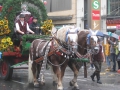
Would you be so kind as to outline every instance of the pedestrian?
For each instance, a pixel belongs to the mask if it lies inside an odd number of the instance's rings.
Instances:
[[[116,47],[116,52],[117,56],[116,60],[118,64],[118,70],[120,70],[120,49],[118,44]]]
[[[42,30],[40,29],[40,25],[38,23],[37,17],[33,17],[33,21],[29,26],[31,30],[35,32],[35,34],[39,35],[42,34]]]
[[[106,59],[107,68],[106,71],[110,71],[111,70],[111,66],[110,55],[110,42],[109,44],[108,40],[107,38],[106,43],[104,46],[105,53]]]
[[[92,55],[92,62],[95,67],[95,71],[93,73],[90,77],[91,77],[92,81],[96,81],[94,79],[95,75],[97,78],[97,83],[102,84],[101,80],[100,79],[100,75],[102,64],[102,62],[105,62],[105,58],[103,50],[103,46],[101,45],[101,41],[98,37],[98,47],[100,48],[98,53],[94,55]]]
[[[115,51],[116,43],[116,39],[112,37],[110,37],[112,38],[108,40],[110,44],[110,57],[113,63],[113,66],[111,71],[114,72],[116,72],[116,56]]]

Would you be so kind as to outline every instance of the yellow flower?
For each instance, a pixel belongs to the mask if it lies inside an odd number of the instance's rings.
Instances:
[[[51,24],[52,22],[51,18],[50,20],[49,20]]]
[[[2,19],[0,22],[0,25],[4,25],[4,21]]]
[[[6,39],[4,37],[1,41],[2,43],[6,43]]]
[[[4,25],[4,29],[8,29],[8,25]]]
[[[10,42],[11,40],[11,38],[9,36],[7,39],[7,42]]]
[[[7,45],[4,44],[3,47],[4,49],[7,48]]]
[[[10,40],[9,45],[13,45],[13,42],[11,41]]]

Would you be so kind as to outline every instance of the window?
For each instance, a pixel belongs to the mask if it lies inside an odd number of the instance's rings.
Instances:
[[[46,0],[47,2],[47,4],[45,6],[47,10],[47,12],[53,12],[58,11],[71,10],[72,8],[72,0]]]
[[[108,10],[107,8],[107,14],[113,16],[120,16],[120,0],[108,0],[107,3]]]

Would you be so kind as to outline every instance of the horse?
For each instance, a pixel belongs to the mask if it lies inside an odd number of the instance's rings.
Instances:
[[[78,46],[78,50],[79,54],[83,56],[83,57],[87,55],[87,53],[90,60],[91,58],[91,54],[97,54],[99,52],[98,43],[97,45],[98,37],[96,34],[97,32],[98,31],[94,32],[91,30],[79,30],[78,37],[78,42],[77,40]],[[69,82],[70,86],[74,86],[75,90],[79,90],[79,87],[77,83],[77,79],[79,71],[82,65],[85,64],[86,66],[86,63],[80,62],[69,60],[68,63],[68,65],[73,72],[74,74],[74,78]],[[84,68],[85,70],[85,67]]]
[[[39,81],[43,86],[45,83],[44,76],[44,72],[46,65],[46,63],[50,65],[54,75],[53,76],[53,83],[56,83],[57,85],[57,90],[63,90],[62,79],[64,75],[65,70],[68,64],[69,58],[74,52],[72,51],[77,51],[76,43],[77,41],[78,36],[77,35],[77,29],[74,29],[70,27],[62,27],[56,32],[55,32],[57,36],[52,38],[51,39],[47,41],[42,39],[35,39],[31,44],[29,55],[29,68],[28,79],[29,83],[33,83],[34,85],[34,87],[39,87]],[[62,32],[62,37],[61,35]]]

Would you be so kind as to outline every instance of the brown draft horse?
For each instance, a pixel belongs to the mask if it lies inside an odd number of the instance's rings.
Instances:
[[[96,49],[94,48],[97,47],[97,43],[98,37],[94,35],[92,37],[92,34],[91,35],[91,37],[89,38],[87,38],[88,34],[91,34],[89,33],[95,33],[90,30],[80,30],[78,34],[78,51],[80,54],[81,55],[86,56],[84,55],[88,54],[90,58],[90,54],[87,53],[89,53],[93,54],[98,53],[99,49],[100,48]],[[79,71],[79,70],[84,63],[82,62],[78,62],[74,61],[74,62],[70,60],[69,59],[68,65],[74,73],[74,78],[70,81],[69,85],[70,83],[70,86],[74,86],[75,90],[79,90],[79,87],[77,83],[77,79]],[[87,44],[88,39],[89,39],[89,44]]]
[[[69,32],[70,34],[68,34],[68,41],[67,43],[72,45],[70,49],[70,50],[64,52],[59,48],[63,47],[54,40],[52,40],[47,44],[45,43],[49,42],[41,39],[37,39],[32,42],[31,45],[29,56],[29,73],[28,77],[29,83],[34,83],[34,87],[39,87],[39,85],[38,81],[40,77],[40,83],[43,84],[45,83],[44,77],[43,73],[41,76],[41,72],[43,72],[43,68],[46,68],[41,66],[45,64],[44,61],[46,60],[44,60],[40,62],[39,63],[39,64],[34,61],[35,60],[41,57],[45,56],[45,51],[46,53],[47,47],[45,46],[49,46],[50,48],[48,53],[48,57],[46,62],[51,65],[51,69],[53,70],[54,75],[53,80],[54,78],[53,83],[54,81],[57,85],[57,90],[63,90],[62,79],[64,75],[65,70],[68,64],[68,59],[67,57],[73,52],[73,49],[78,49],[74,46],[75,44],[76,41],[77,43],[77,32],[75,33],[74,34]],[[63,31],[69,28],[67,27],[65,27],[61,29],[59,29]],[[53,52],[50,56],[49,55],[50,52]],[[63,43],[64,41],[66,39],[63,39]],[[71,33],[72,34],[74,35],[72,35],[71,37]],[[76,40],[75,38],[76,36]],[[66,56],[67,54],[68,56]]]
[[[64,75],[65,69],[67,65],[68,60],[66,60],[64,56],[58,55],[57,53],[53,53],[49,58],[49,61],[54,65],[51,65],[52,70],[53,70],[55,76],[57,76],[53,79],[56,79],[53,81],[57,82],[57,88],[58,90],[62,90],[63,88],[62,83],[62,79]],[[31,71],[31,67],[32,67],[32,72],[29,72],[29,82],[34,83],[34,87],[39,87],[39,84],[37,78],[39,75],[42,65],[43,62],[41,61],[38,65],[37,63],[33,61],[32,64],[32,65],[33,66],[29,66],[29,71]],[[39,52],[41,51],[47,41],[44,41],[40,39],[36,39],[38,40],[34,40],[32,44],[33,44],[33,48],[30,49],[30,58],[32,58],[31,55],[32,57],[32,52],[33,54],[33,60],[36,60],[39,56],[40,57],[44,56],[42,55],[41,54],[40,52],[39,55],[38,56],[37,58],[36,55],[37,54],[35,53],[39,53],[38,52],[36,52],[37,46],[38,48],[38,50]],[[44,79],[44,75],[43,77],[40,78],[42,78],[40,83],[43,84],[45,83]],[[54,49],[55,48],[50,48],[50,51],[53,51]],[[39,48],[38,45],[40,41],[41,43],[39,46]],[[31,80],[32,78],[32,74],[34,79],[32,80]],[[60,65],[62,63],[64,64]],[[66,62],[64,63],[62,62]],[[59,66],[56,66],[57,65]]]

